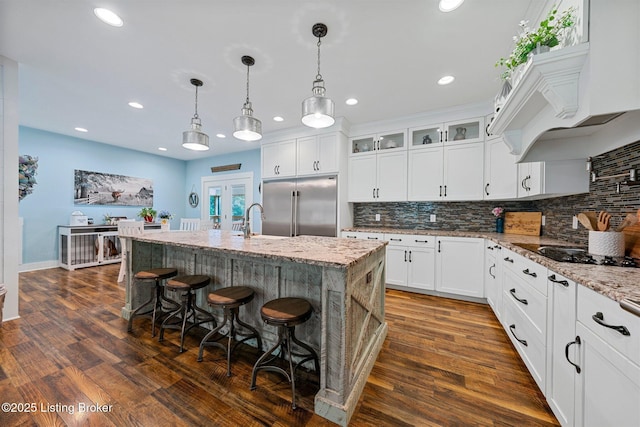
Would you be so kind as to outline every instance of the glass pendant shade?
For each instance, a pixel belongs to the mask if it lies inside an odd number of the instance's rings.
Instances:
[[[246,141],[256,141],[262,139],[262,125],[260,120],[252,116],[252,112],[251,103],[246,103],[242,110],[242,115],[234,118],[234,129],[233,136],[238,139]]]
[[[185,131],[183,133],[183,140],[182,145],[184,148],[196,151],[204,151],[209,150],[209,139],[208,135],[201,131],[201,124],[199,118],[192,118],[191,125],[191,130]]]
[[[198,104],[198,87],[202,87],[203,81],[196,79],[191,79],[190,83],[196,87],[195,98],[195,113],[191,120],[191,129],[183,132],[183,140],[182,145],[184,148],[196,151],[204,151],[209,150],[209,139],[208,135],[201,131],[201,122],[199,117],[197,108]]]
[[[314,81],[313,93],[314,95],[304,100],[302,104],[302,123],[307,126],[314,128],[323,128],[331,126],[335,123],[334,114],[334,103],[331,99],[324,96],[325,92],[324,83],[321,79]]]

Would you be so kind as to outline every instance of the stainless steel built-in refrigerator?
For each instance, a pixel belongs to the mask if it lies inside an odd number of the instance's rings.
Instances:
[[[335,237],[337,232],[337,176],[271,181],[263,183],[262,194],[264,213],[264,218],[262,222],[262,233],[269,235],[294,236],[303,235],[326,236]]]

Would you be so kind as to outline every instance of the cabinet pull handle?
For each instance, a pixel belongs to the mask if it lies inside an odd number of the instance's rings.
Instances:
[[[376,188],[376,198],[379,198],[379,188]]]
[[[487,249],[490,250],[494,250],[494,247],[492,246],[488,246]]]
[[[555,274],[551,274],[553,275],[548,276],[548,278],[551,282],[560,284],[564,286],[565,287],[569,287],[569,284],[567,280],[557,280]]]
[[[412,251],[409,251],[409,261],[411,264],[412,260]]]
[[[514,260],[508,257],[506,257],[505,256],[504,261],[512,263],[514,263]]]
[[[443,141],[443,132],[441,131],[439,131],[440,137],[440,141],[438,142],[442,143]]]
[[[428,243],[428,240],[421,240],[415,239],[415,242],[418,243]]]
[[[575,344],[579,345],[581,344],[581,340],[579,336],[576,336],[574,341],[568,343],[565,348],[565,357],[568,362],[575,367],[577,373],[579,374],[581,373],[581,369],[577,364],[572,362],[569,358],[569,350],[570,346]]]
[[[524,346],[528,346],[527,341],[525,340],[523,340],[517,337],[514,331],[516,326],[515,324],[511,324],[509,327],[511,333],[517,341],[524,345]]]
[[[441,241],[438,241],[438,253],[442,252],[441,251]]]
[[[495,247],[496,249],[501,250],[502,249],[500,245],[494,245],[494,249]]]
[[[372,237],[368,236],[367,239],[374,240],[378,240],[378,237]]]
[[[537,277],[537,274],[534,272],[530,272],[529,269],[524,269],[526,270],[521,271],[525,274],[535,278]]]
[[[317,170],[320,171],[320,164],[319,160],[317,161],[316,162]]]
[[[531,186],[530,188],[528,181],[532,178],[531,177],[529,174],[525,179],[526,182],[527,180],[526,190],[529,191],[531,190]]]
[[[526,190],[526,187],[524,183],[526,179],[525,177],[521,182],[521,187]]]
[[[490,123],[486,125],[485,130],[486,135],[488,136],[492,135],[488,132],[490,131],[488,130],[491,123],[490,121]]]
[[[351,236],[347,235],[346,238],[356,239],[358,237],[354,236]]]
[[[448,196],[447,195],[447,185],[445,185],[444,188],[444,197]]]
[[[528,305],[528,301],[525,299],[521,299],[516,296],[516,290],[517,289],[513,288],[508,292],[510,292],[514,299],[515,299],[519,302],[525,305]]]
[[[604,317],[602,312],[598,312],[592,316],[592,319],[597,323],[602,326],[613,329],[625,336],[630,336],[630,332],[629,331],[626,327],[621,325],[619,326],[614,325],[610,325],[604,322]]]
[[[487,183],[485,186],[485,193],[488,197],[489,193],[488,189],[490,184],[491,183]]]
[[[492,269],[493,269],[497,266],[494,264],[490,266],[488,272],[490,276],[494,279],[497,277],[492,273]]]
[[[404,254],[404,262],[407,262],[407,252],[405,249]]]
[[[274,173],[275,176],[277,173],[277,165],[275,165],[273,169]]]
[[[439,196],[442,197],[442,186],[439,187],[440,191]]]
[[[402,239],[400,238],[390,238],[390,241],[402,241]]]
[[[375,198],[376,197],[375,190],[377,189],[373,188],[372,191],[373,191],[372,196],[372,198]]]
[[[448,130],[445,130],[445,141],[448,141]]]

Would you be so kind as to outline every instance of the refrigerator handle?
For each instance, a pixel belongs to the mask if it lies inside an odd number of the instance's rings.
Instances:
[[[289,237],[294,236],[293,231],[293,225],[295,221],[295,213],[294,204],[295,190],[291,192],[290,203],[290,214],[291,212],[290,226]]]
[[[298,204],[299,192],[296,190],[294,190],[293,195],[293,236],[297,236],[298,234]]]

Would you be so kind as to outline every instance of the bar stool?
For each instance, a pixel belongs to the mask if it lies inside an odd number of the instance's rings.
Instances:
[[[231,354],[238,345],[251,339],[255,338],[257,342],[257,347],[261,352],[262,348],[261,337],[256,329],[240,320],[238,316],[239,311],[239,307],[248,303],[253,300],[255,293],[250,287],[240,286],[232,286],[223,288],[210,293],[207,298],[208,304],[212,307],[222,309],[224,314],[223,321],[214,329],[209,332],[202,340],[199,347],[198,362],[203,361],[203,351],[205,346],[215,346],[227,351],[227,376],[231,377]],[[221,330],[224,326],[228,326],[228,331],[212,341],[208,340]],[[241,332],[236,330],[235,322],[250,332]],[[217,340],[228,337],[226,346]],[[236,339],[237,334],[243,337],[240,341]]]
[[[185,333],[195,326],[208,322],[212,322],[215,328],[216,323],[215,318],[208,312],[197,306],[194,291],[202,288],[208,285],[211,280],[209,276],[201,275],[184,275],[173,278],[167,281],[166,285],[167,289],[184,293],[181,296],[182,304],[163,321],[160,328],[159,342],[163,342],[165,329],[175,329],[181,331],[180,340],[180,348],[179,352],[183,353]],[[172,324],[170,320],[178,319],[179,314],[182,319]],[[187,327],[187,320],[192,317],[192,323]],[[198,313],[202,314],[203,317],[198,318]]]
[[[257,373],[261,370],[277,372],[282,374],[291,382],[292,392],[292,409],[296,409],[295,390],[295,370],[303,363],[310,360],[314,361],[316,373],[320,374],[318,355],[309,345],[302,342],[295,337],[295,326],[304,323],[311,317],[313,310],[311,305],[306,299],[286,297],[273,300],[264,304],[261,309],[261,316],[265,323],[277,327],[279,339],[275,345],[261,356],[255,364],[252,373],[251,390],[255,390]],[[271,354],[280,347],[280,357],[287,356],[289,367],[289,372],[274,364],[270,364],[276,357]],[[293,342],[306,351],[305,353],[294,353],[291,349]],[[291,356],[303,357],[294,367]]]
[[[180,305],[173,301],[167,298],[164,293],[164,287],[160,281],[171,278],[177,275],[177,269],[173,268],[154,268],[137,272],[134,276],[134,281],[148,281],[153,280],[155,283],[155,290],[150,299],[142,304],[131,313],[129,318],[127,331],[132,333],[132,326],[134,317],[141,316],[147,316],[151,314],[152,328],[152,337],[155,337],[155,326],[156,320],[170,313],[170,311],[164,311],[162,304],[163,301],[170,305],[172,309],[176,309]],[[152,303],[154,307],[148,311],[140,313],[141,310]]]

